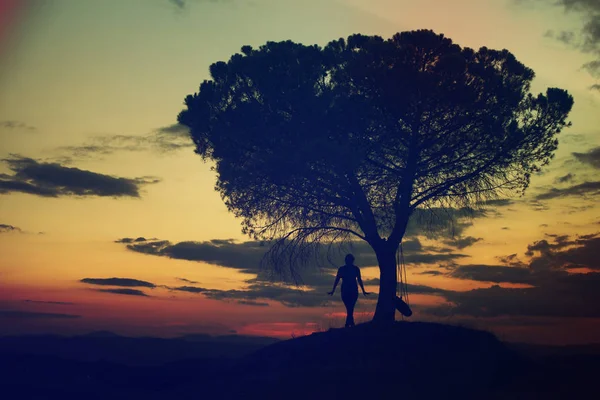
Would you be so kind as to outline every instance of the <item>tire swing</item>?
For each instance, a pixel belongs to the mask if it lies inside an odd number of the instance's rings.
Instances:
[[[406,267],[403,254],[402,243],[400,243],[396,256],[396,288],[395,307],[401,314],[403,319],[412,315],[412,311],[410,307],[407,278]]]

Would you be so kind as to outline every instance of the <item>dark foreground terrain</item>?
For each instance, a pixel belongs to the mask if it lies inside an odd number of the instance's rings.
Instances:
[[[490,333],[440,324],[399,322],[391,326],[359,325],[351,329],[336,329],[286,341],[238,336],[212,337],[200,335],[175,339],[127,338],[105,333],[78,337],[38,336],[0,338],[0,397],[8,399],[259,399],[392,399],[453,398],[504,399],[595,398],[598,392],[595,381],[600,374],[600,348],[589,346],[560,348],[503,344]]]

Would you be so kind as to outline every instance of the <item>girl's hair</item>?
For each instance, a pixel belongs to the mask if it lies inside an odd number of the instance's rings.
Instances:
[[[345,260],[346,264],[352,264],[354,262],[355,258],[352,254],[348,254],[345,256]]]

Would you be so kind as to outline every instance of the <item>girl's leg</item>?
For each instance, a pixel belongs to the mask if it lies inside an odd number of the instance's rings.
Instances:
[[[349,300],[347,296],[342,296],[342,299],[346,309],[347,317],[346,315],[345,327],[349,327],[350,320],[351,316],[351,302],[349,302]]]
[[[356,299],[353,300],[349,301],[349,303],[347,307],[347,315],[346,326],[355,326],[353,314],[356,302]]]
[[[347,314],[346,320],[345,327],[350,327],[355,325],[353,315],[354,310],[355,306],[358,296],[358,294],[352,294],[344,294],[342,295],[342,299],[346,308]]]

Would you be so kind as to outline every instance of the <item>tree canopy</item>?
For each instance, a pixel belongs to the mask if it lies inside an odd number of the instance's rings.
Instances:
[[[290,42],[269,42],[257,49],[245,46],[227,62],[217,62],[210,66],[211,79],[203,81],[198,92],[187,97],[178,121],[189,128],[198,154],[214,162],[218,178],[217,188],[230,211],[243,219],[244,232],[258,239],[284,238],[301,242],[353,237],[367,240],[377,253],[384,246],[395,251],[402,239],[411,214],[419,207],[467,207],[504,194],[524,193],[533,174],[550,161],[558,144],[556,136],[565,126],[574,100],[565,90],[553,88],[534,96],[529,89],[535,73],[517,60],[508,50],[462,48],[441,34],[422,30],[398,33],[388,40],[377,36],[356,35],[333,41],[323,47]]]

